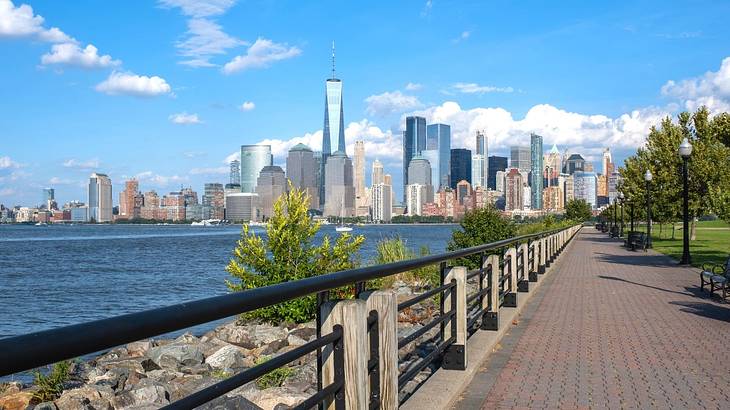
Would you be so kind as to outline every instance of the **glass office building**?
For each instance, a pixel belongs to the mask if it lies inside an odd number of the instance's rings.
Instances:
[[[241,192],[248,193],[255,193],[256,189],[257,180],[261,171],[264,167],[273,165],[273,158],[270,145],[241,145],[241,157],[240,161],[241,173]]]
[[[450,143],[451,135],[451,129],[449,125],[443,124],[431,124],[427,126],[427,134],[425,150],[431,151],[432,150],[436,151],[437,155],[432,161],[433,154],[426,155],[423,152],[422,155],[428,158],[432,165],[433,179],[438,182],[432,185],[437,192],[441,187],[449,186],[450,182],[451,161],[451,147]]]
[[[493,190],[497,190],[497,172],[501,171],[503,172],[507,169],[508,165],[508,158],[500,156],[490,156],[488,159],[488,171],[487,184],[488,188]]]
[[[543,209],[543,137],[533,133],[531,136],[531,172],[530,176],[531,198],[531,208],[535,210]]]
[[[460,148],[456,149],[451,149],[451,170],[450,187],[455,190],[457,185],[461,180],[465,180],[471,184],[472,170],[472,159],[471,150]]]
[[[589,203],[592,209],[596,209],[597,205],[597,175],[593,172],[575,171],[573,175],[574,195],[574,199],[582,199]]]
[[[403,134],[403,186],[407,185],[408,177],[408,167],[412,158],[420,154],[424,150],[426,149],[426,120],[424,117],[412,116],[406,117],[406,128]],[[404,200],[405,198],[405,190],[404,192]]]

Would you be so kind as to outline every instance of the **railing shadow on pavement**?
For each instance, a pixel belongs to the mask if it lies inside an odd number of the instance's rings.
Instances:
[[[604,279],[619,281],[634,285],[640,286],[657,290],[664,292],[677,294],[681,295],[690,296],[701,297],[702,295],[700,288],[692,288],[684,287],[688,292],[684,292],[667,289],[651,285],[649,285],[625,279],[612,276],[599,275],[598,277]]]
[[[600,252],[595,252],[599,261],[608,263],[625,265],[640,266],[646,266],[658,268],[676,268],[676,264],[672,264],[671,260],[668,256],[664,255],[649,254],[642,252],[635,254],[637,255],[615,254],[611,254]]]
[[[681,306],[680,311],[694,314],[700,316],[728,323],[730,323],[730,308],[713,303],[700,302],[673,301],[669,303],[673,305]]]

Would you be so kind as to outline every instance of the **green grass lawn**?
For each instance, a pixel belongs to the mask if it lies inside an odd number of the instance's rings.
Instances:
[[[698,222],[696,233],[696,240],[690,242],[690,252],[693,266],[700,267],[704,263],[713,263],[722,264],[730,254],[730,226],[721,220],[705,221]],[[659,224],[652,224],[652,237],[653,249],[677,260],[681,259],[683,248],[681,223],[675,225],[675,239],[672,239],[672,229],[671,224],[664,224],[660,234]],[[636,226],[636,231],[645,231],[645,226]]]

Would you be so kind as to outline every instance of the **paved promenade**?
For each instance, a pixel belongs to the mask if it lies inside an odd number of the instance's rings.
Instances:
[[[730,409],[730,306],[699,292],[699,279],[694,270],[677,267],[669,258],[652,252],[632,252],[623,249],[618,241],[585,227],[537,292],[496,351],[472,381],[456,408],[462,409],[523,408],[690,408]]]

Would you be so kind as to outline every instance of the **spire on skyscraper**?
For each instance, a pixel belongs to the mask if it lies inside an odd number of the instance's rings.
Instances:
[[[335,71],[335,42],[333,39],[332,46],[332,79],[334,79],[336,78]]]

